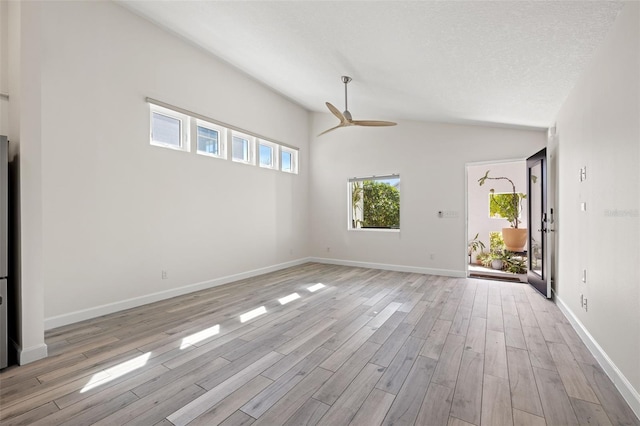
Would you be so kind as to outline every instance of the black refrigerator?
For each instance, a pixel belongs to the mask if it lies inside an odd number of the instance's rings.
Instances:
[[[8,182],[8,142],[6,136],[0,136],[0,369],[5,368],[8,364],[8,321],[7,306],[8,302],[7,291],[8,265],[8,191],[9,187]]]

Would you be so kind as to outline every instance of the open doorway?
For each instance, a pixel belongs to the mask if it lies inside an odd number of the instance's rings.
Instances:
[[[527,242],[528,210],[526,194],[527,190],[527,168],[526,159],[493,162],[471,163],[466,165],[467,185],[467,239],[468,243],[467,264],[467,276],[523,282],[527,282],[527,259],[528,251]]]

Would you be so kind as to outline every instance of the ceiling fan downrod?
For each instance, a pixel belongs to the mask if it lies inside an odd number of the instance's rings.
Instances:
[[[347,87],[348,83],[352,81],[352,78],[348,76],[342,76],[341,79],[345,86],[345,107],[344,116],[349,120],[353,119],[352,118],[350,113],[348,110],[348,105],[347,98],[348,100],[347,91]]]

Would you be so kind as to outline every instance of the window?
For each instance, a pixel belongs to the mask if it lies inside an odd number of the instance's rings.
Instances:
[[[521,193],[515,193],[511,192],[507,193],[497,193],[492,189],[489,194],[489,218],[498,219],[506,219],[511,222],[521,218],[522,205],[522,200],[526,198],[525,194]]]
[[[298,164],[297,166],[298,153],[296,150],[290,149],[285,147],[281,147],[281,171],[298,174]]]
[[[348,183],[349,201],[349,229],[400,229],[400,176],[394,175],[377,177],[350,179]]]
[[[278,149],[278,145],[263,140],[259,140],[259,147],[258,151],[259,159],[259,163],[260,167],[268,168],[273,169],[278,169],[278,164],[277,162],[278,158],[277,153]]]
[[[254,164],[252,152],[253,148],[253,137],[234,131],[232,133],[232,160],[238,162],[250,164]]]
[[[180,150],[189,151],[189,117],[171,110],[154,105],[151,105],[150,144]]]
[[[225,129],[219,126],[214,125],[205,121],[197,120],[197,153],[220,158],[226,158],[225,151]]]
[[[275,142],[255,136],[241,130],[232,130],[232,126],[220,123],[213,119],[147,97],[150,108],[150,127],[149,132],[151,145],[187,152],[194,150],[196,154],[231,160],[235,162],[252,165],[293,174],[298,174],[298,149],[287,147]]]

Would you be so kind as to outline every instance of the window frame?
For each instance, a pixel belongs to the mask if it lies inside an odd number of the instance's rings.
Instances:
[[[267,139],[257,134],[224,123],[203,115],[147,97],[146,101],[149,105],[149,141],[150,145],[171,149],[175,151],[192,152],[197,155],[207,156],[279,171],[291,174],[299,174],[300,167],[299,148],[294,146]],[[198,130],[201,127],[218,133],[218,154],[199,149]],[[244,154],[244,143],[242,158],[234,158],[233,141],[235,137],[246,140],[246,158]],[[265,165],[260,163],[260,149],[263,145],[270,148],[272,156],[271,164]],[[154,139],[154,125],[160,138],[164,136],[169,142]],[[290,160],[286,163],[291,167],[284,170],[282,159],[286,154]],[[175,141],[176,130],[172,121],[177,122],[178,126],[177,133],[180,139]],[[159,116],[172,120],[170,121],[158,120]]]
[[[190,152],[190,116],[154,104],[150,104],[149,135],[150,145],[186,152]],[[153,135],[153,128],[154,114],[160,115],[180,121],[180,127],[179,131],[180,137],[180,145],[176,145],[160,141],[154,140]]]
[[[280,151],[281,145],[263,139],[257,138],[256,142],[257,146],[256,152],[257,154],[257,165],[262,168],[275,170],[279,170]],[[265,146],[271,148],[272,155],[271,156],[271,165],[262,165],[262,157],[260,147]]]
[[[286,173],[294,174],[298,174],[298,150],[280,145],[280,152],[279,159],[280,161],[279,170]],[[282,157],[283,153],[291,153],[291,170],[286,170],[282,168],[283,164]]]
[[[401,199],[401,184],[402,182],[400,174],[390,174],[386,175],[380,175],[364,177],[349,178],[347,181],[347,230],[359,232],[400,232],[402,220],[401,219]],[[399,221],[400,223],[397,228],[393,227],[362,227],[354,226],[354,220],[363,220],[358,217],[354,218],[353,197],[353,184],[357,182],[390,180],[391,179],[398,179],[398,188],[400,198],[398,206],[399,210]],[[364,196],[360,202],[364,203]],[[363,213],[363,205],[361,208],[361,213]]]
[[[235,130],[231,130],[230,141],[230,157],[232,161],[242,164],[255,165],[255,161],[256,157],[255,152],[255,137],[245,133]],[[234,150],[233,141],[234,137],[237,137],[247,141],[247,160],[234,158]]]
[[[195,118],[194,120],[195,148],[196,154],[215,158],[226,159],[227,157],[227,128],[201,119]],[[198,129],[199,127],[218,132],[218,150],[219,154],[215,154],[199,150],[199,138]]]

